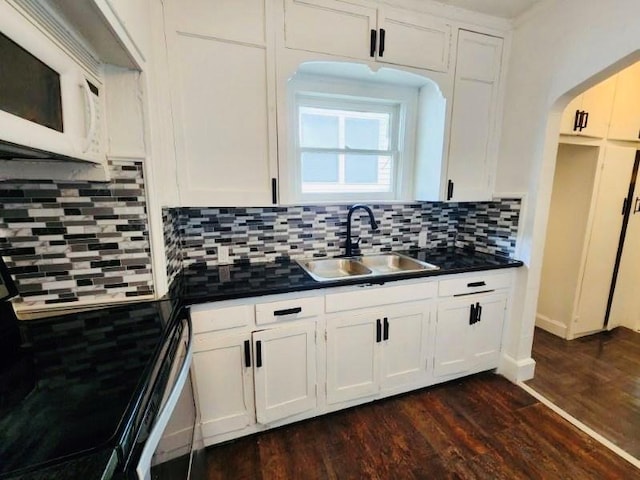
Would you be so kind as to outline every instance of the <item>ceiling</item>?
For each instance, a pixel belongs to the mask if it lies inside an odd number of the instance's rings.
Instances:
[[[436,0],[440,3],[462,8],[476,12],[510,19],[517,17],[541,0]]]

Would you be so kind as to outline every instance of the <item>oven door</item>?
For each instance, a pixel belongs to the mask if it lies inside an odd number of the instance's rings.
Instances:
[[[169,478],[179,480],[198,477],[191,474],[194,445],[195,432],[198,419],[194,397],[190,371],[192,359],[192,336],[190,320],[186,317],[183,321],[187,328],[183,328],[180,342],[173,358],[173,363],[157,415],[146,439],[135,468],[136,478],[143,480]]]

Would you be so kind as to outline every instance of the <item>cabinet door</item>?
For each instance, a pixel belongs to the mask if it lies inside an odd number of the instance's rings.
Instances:
[[[636,178],[636,185],[629,219],[615,288],[609,320],[609,329],[618,326],[624,326],[636,331],[640,330],[640,248],[637,248],[640,244],[640,178]]]
[[[285,12],[285,47],[301,50],[331,54],[351,58],[370,59],[371,31],[376,29],[377,11],[375,7],[369,7],[351,4],[335,0],[316,0],[312,1],[296,0],[284,0]]]
[[[438,306],[435,340],[434,373],[435,377],[463,373],[469,369],[472,355],[471,347],[470,326],[471,306],[476,303],[470,297],[463,300],[455,300],[442,303]]]
[[[624,200],[628,193],[636,152],[634,148],[607,145],[604,162],[597,189],[595,210],[593,217],[579,299],[577,318],[572,331],[573,335],[578,335],[599,330],[603,327],[623,219],[621,212]]]
[[[497,367],[499,362],[506,303],[506,295],[493,295],[491,296],[485,296],[477,300],[481,308],[479,316],[479,321],[471,326],[470,340],[473,357],[471,361],[473,369],[489,369]]]
[[[352,314],[346,313],[327,320],[327,400],[329,404],[337,403],[377,394],[379,387],[379,370],[377,326],[382,317],[378,312],[362,314]]]
[[[316,408],[316,363],[315,322],[309,322],[301,325],[277,328],[256,332],[253,335],[255,357],[254,362],[254,370],[257,422],[265,424]]]
[[[258,206],[272,204],[272,179],[276,174],[275,153],[275,120],[273,83],[268,51],[265,47],[223,40],[199,33],[200,23],[195,21],[193,25],[175,25],[170,15],[173,9],[167,10],[168,61],[171,78],[174,132],[180,205],[189,206]]]
[[[387,5],[379,9],[378,24],[380,37],[377,52],[377,60],[393,64],[409,66],[442,72],[448,71],[449,61],[449,49],[451,33],[451,26],[425,14],[394,8]],[[381,53],[383,36],[384,34],[384,51]]]
[[[561,133],[565,134],[598,138],[603,138],[607,135],[615,91],[616,77],[614,76],[594,86],[575,99],[568,105],[563,114],[561,126]],[[575,127],[576,110],[584,111],[586,116],[582,121],[586,126],[581,129]]]
[[[608,139],[619,140],[640,141],[640,61],[619,73],[617,79],[615,93],[608,134]]]
[[[579,95],[572,100],[567,106],[563,112],[560,129],[560,134],[571,135],[577,135],[578,133],[576,125],[576,118],[577,112],[581,111],[582,105],[583,95]]]
[[[425,308],[425,304],[391,307],[385,309],[385,316],[383,320],[383,340],[381,344],[381,389],[389,390],[418,382],[427,376],[427,344],[429,317],[429,311]]]
[[[458,52],[456,66],[448,163],[448,178],[453,184],[453,196],[446,199],[454,201],[476,201],[489,200],[491,196],[490,176],[494,166],[495,147],[496,113],[498,94],[498,84],[502,54],[502,39],[473,32],[460,30],[458,40]]]
[[[177,8],[172,9],[172,21],[178,31],[187,32],[193,34],[204,35],[217,38],[260,45],[266,44],[265,17],[265,0],[179,0]]]
[[[201,418],[203,434],[204,438],[240,430],[255,423],[254,404],[253,375],[251,367],[245,363],[245,349],[250,347],[251,336],[248,334],[225,336],[211,334],[195,335],[194,340],[194,357],[193,361],[198,402]]]

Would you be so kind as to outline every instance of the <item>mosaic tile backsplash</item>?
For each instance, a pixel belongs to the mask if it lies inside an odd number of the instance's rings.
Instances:
[[[20,296],[17,303],[35,307],[84,301],[110,301],[152,294],[153,288],[144,181],[141,161],[112,161],[109,165],[112,180],[107,183],[36,181],[0,181],[0,252],[17,282]]]
[[[174,274],[176,265],[182,261],[183,266],[204,262],[213,265],[218,264],[217,247],[222,244],[229,247],[231,261],[267,262],[285,257],[298,258],[317,256],[333,256],[343,253],[348,205],[306,206],[249,208],[176,208],[164,210],[166,243],[172,247],[167,250],[170,279]],[[479,251],[510,256],[514,255],[520,209],[520,200],[507,199],[493,202],[469,203],[426,203],[370,205],[380,228],[374,232],[370,231],[366,213],[360,210],[354,216],[352,233],[361,237],[361,248],[363,253],[404,250],[417,245],[420,231],[427,230],[427,246],[431,248],[454,246],[462,247],[471,246]],[[181,259],[176,255],[175,238],[179,238]],[[177,232],[166,226],[170,224],[177,228]]]

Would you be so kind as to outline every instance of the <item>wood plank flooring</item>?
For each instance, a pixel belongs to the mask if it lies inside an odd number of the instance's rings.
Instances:
[[[538,328],[535,332],[532,356],[536,362],[535,378],[526,383],[561,408],[635,457],[640,459],[640,333],[620,327],[611,331],[567,341]]]
[[[460,380],[323,416],[207,449],[208,479],[438,479],[625,479],[640,478],[640,471],[571,425],[521,389],[499,376],[486,373]]]

